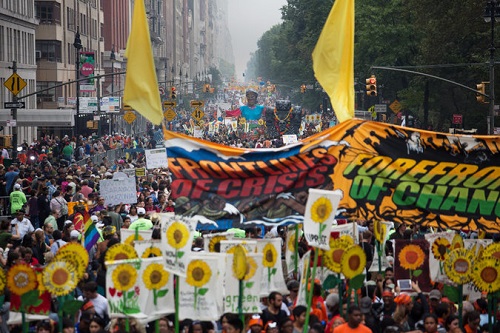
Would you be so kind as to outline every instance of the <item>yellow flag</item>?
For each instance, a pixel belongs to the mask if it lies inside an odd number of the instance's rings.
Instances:
[[[354,117],[354,16],[354,0],[335,0],[334,4],[321,33],[312,55],[313,63],[313,68],[316,78],[330,98],[334,110],[337,117],[340,122],[350,119]]]
[[[148,23],[145,9],[144,0],[135,0],[134,10],[131,31],[128,40],[125,56],[127,59],[127,65],[124,95],[124,103],[129,105],[136,110],[154,124],[159,125],[163,119],[162,107],[156,75]]]

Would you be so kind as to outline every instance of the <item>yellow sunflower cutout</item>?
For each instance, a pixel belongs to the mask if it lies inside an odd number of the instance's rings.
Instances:
[[[107,249],[105,256],[105,260],[106,262],[111,261],[124,260],[129,259],[133,259],[138,258],[138,255],[135,249],[135,248],[130,245],[122,243],[119,243],[114,245]]]
[[[452,240],[451,246],[450,250],[453,250],[459,248],[463,248],[464,246],[463,238],[458,234],[455,234]]]
[[[424,252],[418,245],[412,244],[408,244],[402,248],[399,254],[399,258],[400,264],[403,268],[410,270],[415,270],[422,266],[424,262],[425,256]]]
[[[269,243],[264,246],[262,263],[264,267],[273,268],[275,265],[278,258],[277,257],[277,252],[273,244]]]
[[[349,241],[340,238],[336,239],[330,238],[330,249],[327,251],[325,251],[322,257],[323,263],[325,267],[334,272],[339,273],[341,272],[341,263],[342,257],[344,253],[351,245]]]
[[[295,252],[295,248],[296,236],[297,236],[295,232],[292,234],[291,234],[287,243],[287,251],[294,253]]]
[[[251,257],[247,257],[246,268],[246,274],[245,272],[244,280],[247,281],[251,279],[255,274],[258,266],[256,261]]]
[[[349,235],[341,235],[343,236],[338,237],[342,240],[346,241],[351,246],[355,244],[354,241],[354,239]]]
[[[500,260],[500,243],[491,243],[493,244],[489,244],[484,250],[483,249],[482,256],[487,257],[491,257]]]
[[[136,235],[134,233],[133,235],[129,235],[123,242],[125,244],[127,244],[133,246],[135,240]],[[142,241],[145,239],[139,234],[137,238],[137,241]]]
[[[115,288],[120,291],[126,291],[130,289],[135,285],[137,278],[137,271],[132,265],[128,264],[119,264],[114,270],[112,274],[112,281]]]
[[[246,252],[243,246],[239,244],[235,246],[234,247],[233,258],[232,267],[233,273],[236,279],[240,280],[244,280],[247,270],[247,261]]]
[[[332,205],[329,199],[325,197],[320,197],[312,204],[311,209],[311,219],[316,223],[322,223],[326,221],[330,216],[331,213],[333,209]]]
[[[387,230],[386,226],[381,222],[383,221],[375,220],[373,225],[374,229],[374,235],[376,240],[381,244],[383,244],[387,236]]]
[[[6,285],[6,278],[5,273],[3,269],[0,269],[0,294],[1,296],[4,292]]]
[[[474,266],[472,274],[472,278],[474,283],[479,290],[489,293],[494,293],[500,290],[500,260],[492,258],[484,257],[474,262]]]
[[[76,278],[76,268],[72,265],[66,262],[60,261],[52,261],[43,269],[42,276],[43,284],[47,290],[53,295],[58,296],[63,296],[67,295],[76,288],[78,281]]]
[[[20,263],[13,266],[8,270],[7,275],[7,286],[10,291],[11,292],[17,295],[22,295],[29,291],[36,289],[37,278],[36,274],[32,267],[24,263]]]
[[[435,259],[439,261],[445,261],[447,257],[450,250],[451,245],[448,239],[444,237],[438,237],[434,242],[432,246],[432,252]]]
[[[365,268],[366,264],[366,255],[363,249],[358,245],[354,245],[350,247],[343,253],[341,261],[341,270],[347,279],[351,279],[358,275],[362,273]]]
[[[162,256],[162,252],[160,248],[152,246],[147,248],[146,248],[141,257],[144,258],[160,257]]]
[[[37,280],[37,288],[40,293],[40,294],[46,291],[46,289],[43,282],[43,273],[42,271],[38,271],[36,272]]]
[[[142,277],[144,283],[147,289],[152,290],[158,290],[162,288],[167,284],[169,276],[169,272],[164,269],[163,265],[156,263],[151,263],[145,270]]]
[[[208,249],[209,247],[209,252],[213,252],[220,253],[220,248],[222,239],[223,240],[227,240],[227,238],[226,236],[222,236],[218,235],[220,236],[215,236],[211,238],[209,244]]]
[[[187,269],[187,273],[186,282],[190,285],[194,287],[201,287],[208,283],[211,277],[212,272],[209,266],[206,262],[196,259],[198,260],[192,260],[189,264]]]
[[[459,248],[450,252],[444,262],[444,270],[449,279],[455,283],[461,285],[465,284],[471,281],[472,277],[471,275],[472,269],[472,262],[474,258],[473,252],[465,249],[466,248]]]
[[[181,249],[187,244],[189,237],[190,233],[188,228],[183,222],[176,221],[170,224],[166,232],[167,240],[168,244],[177,250]]]
[[[77,243],[68,243],[63,246],[58,250],[56,255],[53,261],[62,261],[67,262],[73,265],[76,270],[76,277],[79,281],[82,278],[86,271],[86,269],[89,263],[89,255],[87,251],[81,244]]]

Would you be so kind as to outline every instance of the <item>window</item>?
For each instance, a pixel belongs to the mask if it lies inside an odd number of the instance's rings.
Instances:
[[[68,7],[67,10],[67,29],[71,31],[75,31],[76,29],[76,23],[75,10],[71,8]]]
[[[45,60],[55,62],[62,62],[61,48],[62,48],[60,41],[48,40],[36,40],[36,50],[40,51],[41,55],[40,60]]]
[[[39,19],[41,24],[47,24],[60,23],[61,16],[60,9],[60,4],[56,2],[41,2],[39,1],[35,3],[36,5],[36,18]]]
[[[63,96],[62,93],[62,87],[57,87],[59,88],[50,89],[37,94],[37,98],[39,102],[55,102],[59,99],[57,98]],[[61,83],[62,82],[42,81],[37,81],[37,88],[36,90],[38,91],[52,87]]]

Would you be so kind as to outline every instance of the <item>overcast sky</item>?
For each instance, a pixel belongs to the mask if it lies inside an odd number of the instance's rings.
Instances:
[[[229,0],[229,26],[235,58],[235,66],[238,81],[243,79],[242,74],[246,69],[246,65],[250,58],[250,53],[255,52],[257,48],[257,43],[263,33],[270,29],[273,26],[281,22],[281,13],[280,8],[286,4],[288,0]]]

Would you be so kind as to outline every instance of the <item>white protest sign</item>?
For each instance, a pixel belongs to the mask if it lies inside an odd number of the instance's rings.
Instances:
[[[147,169],[164,168],[168,167],[168,164],[166,148],[159,148],[157,149],[153,149],[145,150],[146,163]]]
[[[260,313],[260,289],[263,267],[261,264],[263,255],[260,253],[246,253],[247,265],[247,272],[242,282],[243,283],[242,302],[242,313]],[[224,310],[223,312],[238,313],[239,289],[239,280],[234,276],[233,269],[233,255],[229,254],[226,258],[225,277]]]
[[[257,252],[263,254],[261,264],[263,267],[262,274],[262,278],[260,286],[260,296],[266,296],[273,291],[277,291],[285,295],[288,292],[284,278],[281,259],[281,238],[266,238],[257,240]]]
[[[130,178],[126,178],[112,179],[104,179],[99,182],[100,189],[100,193],[105,199],[105,203],[108,205],[117,205],[121,203],[126,204],[133,204],[137,203],[136,185],[135,178]]]
[[[285,145],[292,144],[298,142],[297,136],[296,134],[292,134],[290,135],[284,135],[282,136],[282,140]]]
[[[304,233],[309,245],[315,247],[320,248],[325,250],[329,250],[329,246],[330,230],[335,217],[337,208],[342,196],[342,191],[330,191],[315,189],[309,189],[309,193],[304,216]]]
[[[344,224],[340,225],[332,226],[331,231],[333,233],[339,233],[338,237],[340,238],[341,237],[346,235],[351,237],[354,241],[355,244],[359,244],[359,241],[358,224],[354,222]]]

